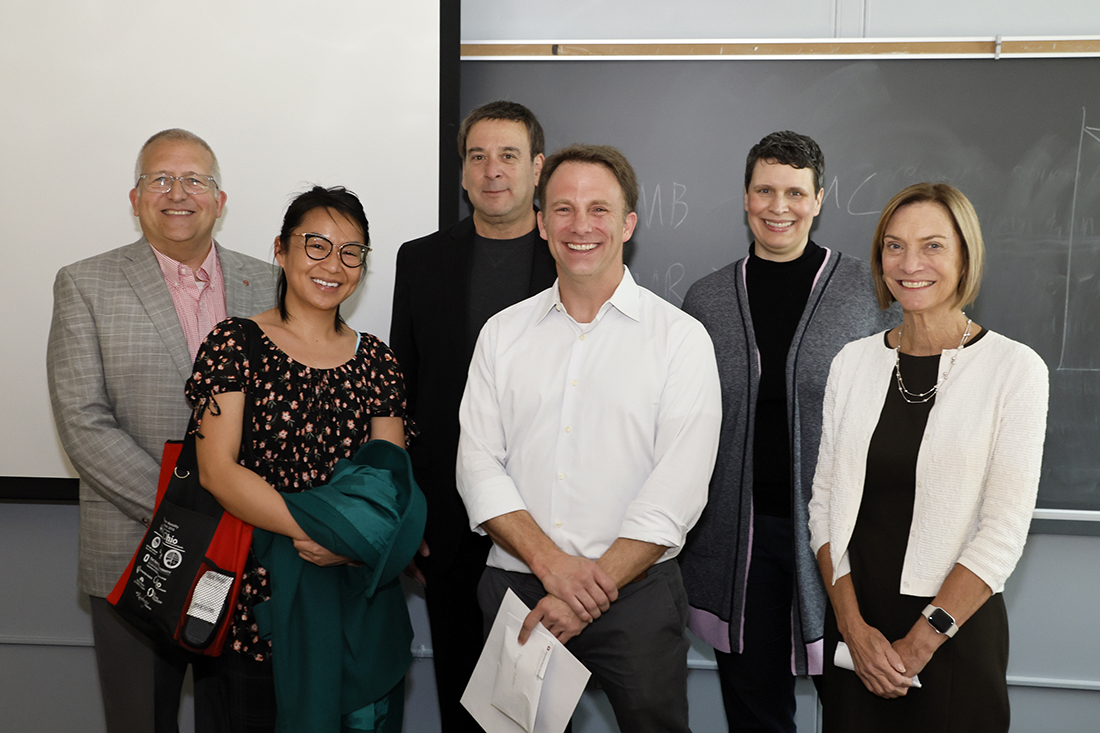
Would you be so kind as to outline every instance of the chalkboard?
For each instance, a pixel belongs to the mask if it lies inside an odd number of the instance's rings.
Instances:
[[[827,162],[825,204],[812,235],[816,243],[867,259],[879,211],[905,185],[924,180],[952,182],[970,197],[980,216],[987,245],[987,270],[977,304],[967,312],[985,326],[1034,347],[1050,367],[1051,400],[1039,505],[1046,508],[1100,510],[1100,237],[1100,58],[975,60],[889,59],[843,60],[464,61],[461,70],[463,111],[499,97],[524,102],[541,118],[550,150],[573,142],[606,143],[620,147],[636,168],[643,191],[629,264],[638,281],[678,306],[693,281],[745,254],[751,237],[743,213],[743,162],[750,147],[768,132],[789,128],[817,139]]]

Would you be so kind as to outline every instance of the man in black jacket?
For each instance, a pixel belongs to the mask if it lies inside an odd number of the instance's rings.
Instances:
[[[445,733],[482,730],[459,704],[482,647],[482,615],[475,592],[492,541],[471,532],[465,510],[456,488],[455,469],[459,431],[458,410],[477,336],[486,320],[499,311],[549,287],[556,277],[554,261],[537,231],[533,200],[543,161],[544,137],[540,124],[530,110],[518,103],[499,101],[474,109],[463,121],[458,132],[458,151],[462,159],[463,183],[474,213],[450,228],[404,244],[398,253],[390,341],[404,373],[409,395],[409,410],[420,432],[409,446],[415,477],[429,501],[425,541],[416,562],[425,585],[442,726]]]

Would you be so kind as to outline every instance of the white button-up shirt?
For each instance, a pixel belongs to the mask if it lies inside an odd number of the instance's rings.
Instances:
[[[644,288],[640,288],[625,269],[622,281],[591,323],[579,324],[564,310],[557,285],[505,310],[488,320],[479,337],[460,411],[461,432],[457,468],[457,483],[474,531],[486,520],[525,509],[553,542],[566,553],[597,560],[619,536],[670,547],[661,560],[675,557],[703,508],[716,455],[721,418],[719,381],[712,343],[702,324]],[[487,564],[501,569],[532,572],[522,561],[494,545]]]

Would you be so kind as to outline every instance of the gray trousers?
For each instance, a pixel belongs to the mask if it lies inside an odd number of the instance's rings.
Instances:
[[[195,701],[195,728],[203,733],[221,733],[228,730],[220,684],[214,673],[219,660],[187,652],[179,648],[156,645],[121,618],[105,598],[89,596],[96,659],[108,733],[178,733],[178,716],[182,687],[187,666],[192,664]]]
[[[685,635],[688,604],[678,565],[674,560],[652,566],[644,579],[630,583],[619,591],[619,597],[606,612],[565,645],[588,669],[607,694],[621,731],[629,733],[688,733],[687,666],[688,641]],[[485,617],[485,629],[487,634],[507,590],[511,589],[531,608],[547,594],[535,575],[488,567],[478,586],[479,601]]]

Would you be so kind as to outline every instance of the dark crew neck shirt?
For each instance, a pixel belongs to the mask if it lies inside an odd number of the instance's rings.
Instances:
[[[753,445],[753,496],[754,514],[778,517],[791,517],[792,486],[791,445],[786,378],[787,360],[794,334],[802,317],[813,282],[825,258],[826,251],[810,241],[799,258],[786,262],[777,262],[757,257],[753,244],[746,269],[746,283],[756,345],[760,355],[761,377],[756,400]]]
[[[474,234],[471,270],[469,276],[469,305],[467,326],[470,337],[469,343],[474,343],[481,329],[489,318],[505,308],[523,300],[528,296],[535,246],[547,246],[535,229],[525,235],[512,239],[490,239]]]

